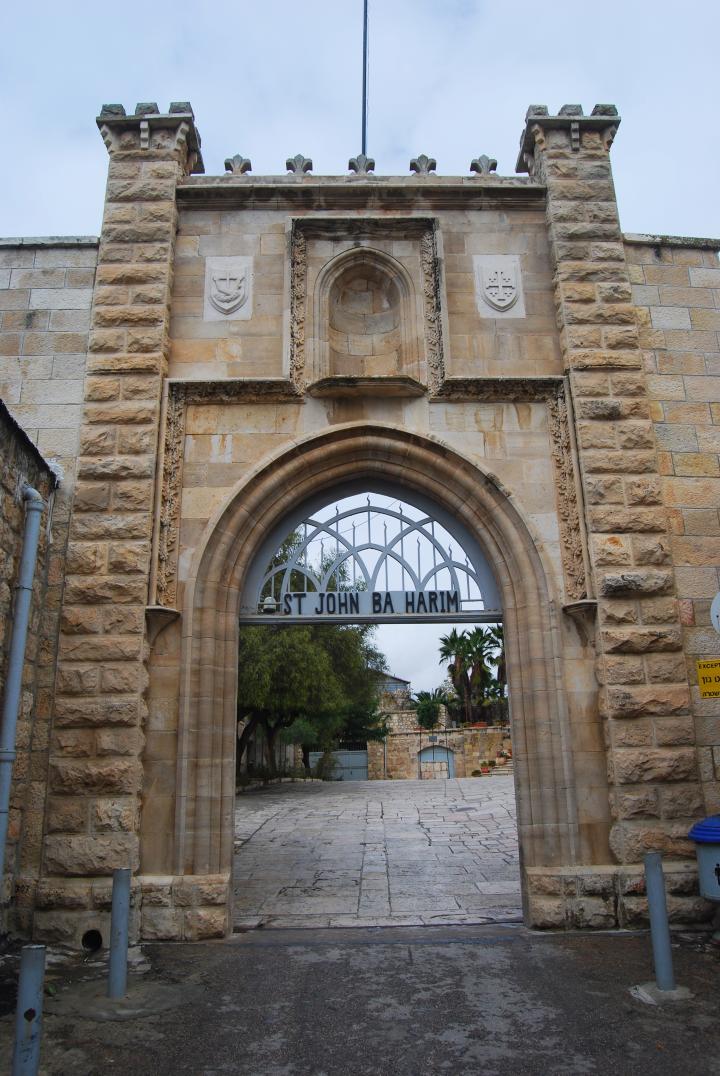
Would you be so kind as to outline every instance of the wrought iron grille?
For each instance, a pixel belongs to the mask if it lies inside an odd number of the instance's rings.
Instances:
[[[412,505],[378,495],[351,497],[302,521],[286,536],[267,566],[260,584],[258,606],[269,597],[278,603],[286,593],[386,591],[453,591],[459,595],[463,611],[483,610],[484,604],[480,578],[467,553],[439,522]]]

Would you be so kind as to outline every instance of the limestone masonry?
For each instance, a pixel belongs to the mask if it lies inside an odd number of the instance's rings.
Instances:
[[[674,922],[705,921],[713,907],[699,897],[689,827],[702,815],[720,812],[720,700],[699,698],[695,661],[720,654],[709,613],[720,566],[720,241],[621,233],[608,154],[620,121],[614,106],[528,109],[515,178],[498,176],[489,157],[478,157],[467,177],[438,176],[433,160],[420,154],[405,177],[376,176],[372,160],[353,158],[348,176],[315,177],[307,157],[288,158],[287,176],[255,176],[246,157],[228,157],[225,176],[205,176],[192,108],[181,102],[162,115],[155,105],[104,106],[97,122],[110,159],[101,237],[0,240],[0,367],[2,466],[0,611],[4,649],[22,529],[21,482],[39,485],[47,501],[15,768],[4,912],[7,926],[40,940],[78,944],[90,928],[108,936],[110,877],[115,866],[134,867],[133,934],[146,939],[222,937],[231,923],[238,612],[243,588],[262,546],[299,504],[354,488],[391,487],[433,503],[477,542],[493,572],[504,611],[525,917],[539,927],[606,927],[644,922],[642,853],[663,851]],[[58,489],[45,461],[57,461],[63,474]]]

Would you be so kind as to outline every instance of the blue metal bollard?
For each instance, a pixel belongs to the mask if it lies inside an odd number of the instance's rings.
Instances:
[[[644,865],[656,982],[659,991],[674,991],[676,987],[674,976],[669,927],[667,913],[666,896],[661,853],[654,852],[644,855]]]
[[[42,1008],[46,950],[44,945],[28,945],[22,947],[15,1026],[15,1039],[12,1070],[12,1076],[36,1076],[39,1068],[42,1028]]]
[[[109,972],[107,993],[109,998],[118,999],[125,996],[127,983],[127,961],[129,926],[131,868],[120,868],[113,871]]]

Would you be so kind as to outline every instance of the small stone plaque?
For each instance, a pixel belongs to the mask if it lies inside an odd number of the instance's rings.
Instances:
[[[482,317],[498,319],[511,318],[522,318],[526,316],[519,255],[475,255],[473,259],[474,266],[476,295],[478,310]]]
[[[204,301],[204,321],[245,320],[250,319],[252,312],[252,295],[253,273],[252,258],[248,256],[232,256],[206,258]]]

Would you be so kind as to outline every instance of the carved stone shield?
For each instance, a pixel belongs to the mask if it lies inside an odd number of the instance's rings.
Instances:
[[[516,271],[512,266],[495,267],[491,266],[482,266],[482,293],[485,300],[491,307],[502,311],[510,309],[517,300],[519,293]]]
[[[213,307],[222,314],[231,314],[238,310],[246,301],[248,296],[247,279],[247,272],[239,269],[223,268],[213,272],[211,278],[211,285],[209,291],[209,298]]]

